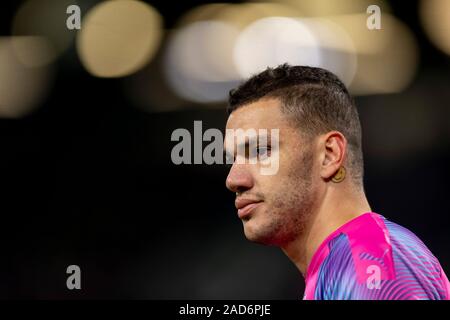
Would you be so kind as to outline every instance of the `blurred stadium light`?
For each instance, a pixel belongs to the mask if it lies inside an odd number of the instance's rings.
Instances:
[[[245,2],[237,4],[225,3],[216,3],[199,6],[194,8],[181,17],[178,24],[179,28],[195,22],[209,20],[220,21],[228,23],[233,25],[240,30],[259,19],[273,16],[296,17],[301,15],[299,10],[292,6],[280,3],[260,2]]]
[[[399,92],[403,90],[411,83],[416,73],[419,60],[419,48],[415,37],[409,28],[398,19],[388,13],[383,13],[382,18],[382,26],[381,30],[370,30],[365,27],[367,15],[363,14],[341,15],[327,18],[343,28],[353,41],[357,55],[357,68],[355,76],[350,86],[350,90],[354,95],[381,94]]]
[[[407,87],[414,77],[418,62],[418,47],[414,36],[407,26],[388,13],[390,9],[386,1],[350,0],[335,1],[331,0],[303,1],[285,0],[275,0],[267,2],[252,1],[240,4],[216,3],[198,6],[180,17],[176,29],[167,31],[167,40],[161,61],[152,66],[162,68],[162,74],[172,91],[164,90],[164,94],[177,96],[171,108],[183,105],[180,99],[208,105],[226,101],[230,89],[234,87],[243,79],[268,67],[285,63],[323,67],[335,73],[350,87],[350,91],[355,95],[378,94],[398,92]],[[162,17],[153,7],[142,1],[118,0],[100,2],[83,15],[82,28],[77,34],[76,47],[80,60],[88,72],[97,77],[124,77],[143,69],[154,58],[163,40]],[[41,48],[37,54],[22,50],[17,46],[16,54],[18,58],[34,65],[43,65],[52,61],[70,45],[74,33],[56,26],[64,25],[66,16],[54,12],[65,12],[66,6],[74,2],[66,0],[28,0],[19,8],[13,23],[13,34],[40,34],[46,36],[48,43],[40,41]],[[367,30],[366,21],[368,16],[365,11],[371,3],[382,7],[382,30]],[[449,21],[444,19],[427,19],[427,12],[446,12],[442,0],[432,0],[421,5],[424,21],[432,20]],[[149,90],[138,90],[140,94],[158,96],[158,100],[166,100],[149,87],[148,77],[137,77],[133,86]],[[443,40],[443,26],[429,29],[438,31],[440,44],[450,43]],[[138,99],[155,103],[155,99],[144,99]],[[152,110],[164,110],[159,106]],[[138,92],[134,88],[128,92]]]
[[[104,77],[122,77],[135,72],[148,63],[154,56],[159,47],[162,36],[162,17],[153,7],[141,1],[125,0],[101,2],[89,11],[83,21],[82,27],[77,36],[77,51],[84,66],[93,76]]]
[[[171,39],[167,51],[167,56],[165,62],[165,69],[167,78],[169,83],[177,94],[186,99],[201,103],[211,103],[225,100],[227,96],[228,91],[237,84],[238,76],[231,59],[231,52],[234,38],[238,32],[232,25],[217,21],[201,21],[189,25],[176,32]]]
[[[209,104],[226,101],[229,90],[237,85],[242,78],[239,67],[235,62],[233,53],[240,34],[247,26],[259,19],[272,16],[299,16],[299,11],[281,4],[263,3],[246,3],[238,4],[216,3],[197,7],[186,13],[180,20],[177,28],[169,38],[169,42],[166,53],[165,73],[172,88],[177,94],[185,99],[199,103]],[[258,55],[263,53],[258,51]]]
[[[418,61],[418,48],[415,38],[407,26],[388,13],[382,12],[382,30],[369,30],[367,26],[366,1],[345,0],[339,7],[331,1],[322,0],[317,2],[305,1],[279,1],[277,3],[215,4],[197,7],[180,19],[179,27],[170,38],[166,54],[165,73],[172,88],[180,97],[199,103],[207,103],[225,101],[229,90],[243,79],[263,70],[267,67],[273,67],[286,62],[295,65],[307,65],[325,68],[337,74],[350,88],[354,95],[377,94],[398,92],[407,87],[414,77]],[[384,1],[374,1],[375,4],[388,8]]]
[[[33,35],[45,37],[48,41],[51,48],[45,56],[41,56],[39,63],[44,64],[49,63],[53,61],[66,50],[68,49],[72,42],[75,33],[66,28],[66,8],[70,5],[77,4],[76,0],[27,0],[19,8],[16,13],[12,23],[12,36],[29,36]]]
[[[348,85],[353,77],[356,66],[356,61],[352,41],[339,26],[324,19],[312,18],[300,18],[296,19],[284,17],[271,17],[256,21],[242,32],[236,44],[234,54],[235,62],[239,69],[241,77],[245,78],[263,70],[268,66],[275,66],[287,62],[294,65],[306,65],[326,68],[336,73]]]
[[[350,14],[355,14],[363,12],[366,12],[367,7],[371,5],[378,5],[385,14],[391,11],[387,1],[381,0],[338,0],[340,1],[332,0],[316,0],[312,1],[306,0],[269,0],[268,2],[290,6],[301,11],[304,16],[313,17],[319,17]]]
[[[422,0],[420,3],[420,15],[423,26],[432,43],[438,48],[450,56],[450,1],[446,0]]]
[[[269,66],[274,66],[287,62],[294,64],[312,65],[316,66],[320,64],[320,54],[319,41],[308,27],[291,18],[281,17],[270,17],[256,21],[242,31],[236,43],[234,53],[234,60],[240,72],[241,77],[245,78],[262,71]]]
[[[22,117],[30,113],[42,100],[48,93],[53,74],[51,65],[43,65],[42,62],[47,60],[49,53],[48,41],[44,38],[35,36],[25,36],[23,37],[0,37],[0,111],[0,117],[5,118],[15,118]]]

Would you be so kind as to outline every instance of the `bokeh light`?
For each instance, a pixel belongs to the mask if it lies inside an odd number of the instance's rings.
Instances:
[[[382,0],[316,0],[312,1],[306,0],[272,0],[270,1],[276,4],[282,4],[300,10],[304,16],[311,17],[320,17],[350,14],[356,14],[366,12],[367,7],[371,5],[378,5],[382,10],[384,14],[390,12],[390,8],[387,2]]]
[[[199,80],[212,82],[221,81],[234,80],[238,78],[237,70],[235,69],[229,52],[233,50],[234,39],[238,36],[239,31],[229,23],[218,21],[200,21],[187,26],[175,34],[171,42],[169,60],[169,64],[185,75],[191,76]]]
[[[338,5],[332,1],[322,0],[316,2],[304,1],[275,1],[268,3],[214,4],[197,7],[182,17],[177,29],[172,32],[166,54],[165,72],[169,83],[176,94],[188,100],[203,103],[226,101],[229,90],[239,82],[269,67],[275,67],[284,63],[321,67],[332,71],[349,87],[352,94],[359,95],[391,93],[405,90],[413,79],[418,65],[418,48],[415,37],[407,26],[389,13],[389,8],[385,1],[362,1],[346,0]],[[370,30],[367,26],[367,7],[374,4],[382,8],[382,26],[380,30]]]
[[[176,32],[171,38],[170,42],[167,49],[167,54],[165,62],[165,72],[169,83],[178,95],[186,99],[202,103],[212,103],[225,100],[228,91],[237,84],[238,75],[231,60],[232,40],[238,32],[233,26],[219,21],[201,21],[189,25]]]
[[[66,10],[69,5],[76,5],[78,2],[71,0],[27,0],[19,8],[13,20],[11,32],[13,36],[38,36],[45,37],[47,41],[45,52],[40,57],[34,56],[34,64],[44,65],[52,62],[60,55],[69,48],[75,35],[75,31],[67,29],[66,24],[67,15]]]
[[[284,17],[271,17],[258,20],[245,29],[241,34],[236,44],[234,54],[235,62],[240,72],[241,77],[245,78],[262,71],[268,67],[274,67],[287,62],[293,65],[305,65],[325,68],[334,72],[347,84],[351,83],[356,67],[356,61],[352,41],[340,27],[327,20],[314,18],[304,19],[300,18],[296,19]]]
[[[88,72],[97,77],[122,77],[135,72],[148,63],[154,56],[159,47],[162,37],[162,19],[159,13],[152,7],[144,2],[131,0],[104,1],[91,9],[83,19],[82,28],[77,36],[77,48],[81,61]]]
[[[171,87],[175,93],[185,99],[196,102],[209,104],[225,101],[228,95],[228,91],[237,85],[242,78],[234,59],[234,52],[237,39],[244,28],[256,20],[274,15],[284,15],[295,16],[299,13],[286,6],[278,4],[257,3],[227,4],[222,4],[205,5],[197,7],[185,14],[180,20],[178,27],[170,36],[166,52],[165,74]]]
[[[320,64],[320,53],[319,44],[312,31],[298,21],[290,18],[278,17],[271,17],[258,20],[245,29],[240,35],[235,47],[234,56],[235,62],[243,79],[262,71],[269,66],[275,66],[287,62],[294,64],[316,66]]]
[[[432,43],[438,48],[450,56],[450,1],[446,0],[422,0],[420,3],[420,15],[423,26]]]
[[[419,51],[416,39],[409,28],[399,20],[390,14],[382,13],[382,28],[379,30],[370,30],[366,27],[367,15],[363,14],[341,15],[327,18],[342,27],[352,40],[357,56],[357,60],[358,64],[355,76],[350,86],[350,91],[355,95],[378,94],[399,92],[405,89],[411,82],[414,78],[417,68],[419,56]]]
[[[224,3],[216,3],[199,6],[187,12],[184,16],[180,18],[178,25],[179,28],[195,22],[212,20],[225,22],[233,25],[240,30],[242,30],[250,24],[262,18],[275,16],[286,17],[296,17],[301,16],[301,12],[296,8],[292,6],[279,3],[261,2],[247,2],[245,3],[236,4]]]
[[[52,67],[48,65],[43,66],[39,64],[36,67],[36,62],[41,62],[42,57],[46,55],[47,42],[44,38],[33,36],[27,37],[0,37],[0,109],[0,117],[5,118],[20,118],[30,113],[42,102],[49,90],[52,78]]]

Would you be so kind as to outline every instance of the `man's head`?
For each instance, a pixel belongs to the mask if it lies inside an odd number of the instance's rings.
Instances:
[[[353,101],[344,85],[336,76],[325,70],[318,68],[282,65],[274,69],[269,69],[251,78],[230,93],[227,129],[256,129],[279,130],[279,139],[274,146],[269,144],[273,140],[268,137],[269,147],[258,151],[269,157],[277,156],[279,160],[279,167],[276,175],[261,175],[261,164],[235,161],[231,168],[226,181],[227,188],[236,193],[236,204],[248,239],[265,244],[282,245],[293,240],[302,233],[312,214],[321,204],[322,199],[329,188],[334,188],[332,179],[342,166],[347,170],[344,186],[362,190],[363,164],[361,146],[361,128],[356,108]],[[241,155],[235,153],[234,157],[248,157],[249,153]]]

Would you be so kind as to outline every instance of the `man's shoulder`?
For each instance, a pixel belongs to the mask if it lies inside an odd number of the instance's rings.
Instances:
[[[438,261],[422,241],[412,232],[406,228],[390,221],[378,214],[366,214],[358,219],[353,223],[346,224],[329,243],[329,254],[322,267],[324,285],[333,283],[334,291],[339,293],[339,297],[348,295],[353,298],[374,299],[447,299],[450,285]]]
[[[341,262],[335,265],[339,274],[352,278],[359,283],[365,283],[371,274],[380,274],[380,279],[387,280],[395,278],[394,262],[390,235],[384,219],[381,215],[374,213],[368,213],[358,217],[341,227],[337,236],[330,242],[329,246],[330,250],[328,260],[331,261],[336,260]]]

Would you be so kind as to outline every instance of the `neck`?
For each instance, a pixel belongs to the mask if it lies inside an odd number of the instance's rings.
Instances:
[[[311,217],[302,233],[294,240],[281,247],[284,252],[296,266],[302,274],[304,276],[314,254],[320,245],[326,238],[329,235],[345,223],[364,213],[372,211],[370,207],[363,191],[348,190],[348,187],[344,190],[335,187],[331,187],[325,191],[318,207],[313,210]]]

